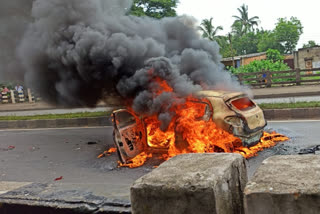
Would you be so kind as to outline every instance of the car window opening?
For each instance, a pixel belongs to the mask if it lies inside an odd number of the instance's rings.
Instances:
[[[119,128],[122,128],[136,123],[135,117],[131,114],[129,112],[123,111],[125,112],[119,112],[116,117],[116,121]]]
[[[232,101],[231,104],[237,109],[242,111],[246,111],[256,107],[256,105],[247,97],[242,97],[244,98],[240,98]]]

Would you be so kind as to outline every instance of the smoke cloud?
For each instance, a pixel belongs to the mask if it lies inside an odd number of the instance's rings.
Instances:
[[[17,45],[21,39],[28,25],[31,20],[31,16],[32,0],[1,0],[0,3],[0,82],[7,80],[23,80],[23,69],[20,64],[16,57],[16,49]]]
[[[224,71],[217,43],[202,39],[198,34],[195,19],[187,16],[157,20],[146,17],[127,16],[128,10],[131,6],[131,0],[35,0],[32,6],[30,23],[19,45],[17,53],[19,60],[23,67],[23,75],[27,83],[41,93],[43,97],[56,104],[66,106],[87,106],[92,107],[108,93],[115,93],[126,99],[132,100],[135,112],[150,114],[158,113],[164,121],[168,121],[170,117],[167,111],[170,107],[173,97],[183,97],[204,87],[216,88],[241,89],[238,83],[234,81],[229,73]],[[173,90],[157,97],[153,96],[153,88],[158,87],[150,80],[156,76],[166,80]]]

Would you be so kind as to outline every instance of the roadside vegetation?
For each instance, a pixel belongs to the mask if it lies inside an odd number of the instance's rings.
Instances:
[[[234,21],[231,27],[231,31],[225,35],[218,35],[216,30],[222,30],[224,26],[219,26],[215,27],[215,23],[212,22],[213,18],[203,20],[200,29],[203,33],[203,37],[218,43],[220,47],[220,52],[223,57],[231,57],[261,52],[264,52],[270,49],[278,50],[282,54],[290,54],[294,51],[303,32],[303,27],[301,21],[296,17],[284,18],[278,18],[277,23],[275,23],[275,28],[271,30],[265,30],[263,27],[259,26],[260,22],[259,16],[254,16],[250,17],[249,14],[248,5],[242,4],[237,10],[237,14],[233,15]],[[318,45],[313,41],[310,41],[304,45],[310,47]],[[211,36],[208,36],[208,31]]]
[[[58,114],[34,115],[35,116],[0,116],[0,121],[25,120],[39,120],[60,119],[67,119],[82,118],[103,117],[109,117],[111,113],[110,111],[102,111],[100,112],[82,112],[78,113]],[[263,109],[275,109],[296,108],[319,108],[320,106],[320,102],[308,102],[286,103],[281,103],[263,104],[259,104],[259,107]]]
[[[261,71],[265,70],[272,71],[281,71],[290,70],[290,67],[286,64],[284,62],[284,58],[278,50],[274,49],[269,49],[266,53],[266,55],[267,59],[263,60],[259,60],[253,61],[247,65],[240,66],[239,68],[229,67],[228,70],[235,74],[242,73],[249,73]]]
[[[25,116],[0,116],[0,120],[2,121],[7,120],[39,120],[58,119],[67,119],[82,118],[101,117],[108,117],[111,113],[112,112],[107,112],[103,111],[105,112],[83,112],[77,113],[59,114],[49,114],[43,115]]]
[[[320,107],[320,102],[315,101],[313,102],[305,102],[287,103],[277,103],[263,104],[259,104],[260,108],[265,109],[277,109],[294,108],[315,108]]]

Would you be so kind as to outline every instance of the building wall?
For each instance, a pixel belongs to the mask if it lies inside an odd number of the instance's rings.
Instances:
[[[242,60],[241,65],[245,65],[249,64],[253,61],[259,60],[258,61],[266,59],[266,54],[262,54],[262,55],[251,57],[246,58],[242,58]]]
[[[313,47],[311,48],[303,48],[294,53],[294,63],[296,68],[304,69],[311,68],[320,68],[320,47]]]
[[[287,54],[289,55],[284,55],[284,63],[288,65],[291,69],[295,69],[294,62],[294,55],[292,54]]]

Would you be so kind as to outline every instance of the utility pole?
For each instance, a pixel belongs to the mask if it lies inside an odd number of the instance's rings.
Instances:
[[[232,37],[230,32],[228,35],[230,45],[230,49],[232,58],[233,67],[235,68],[235,64],[233,51],[232,42]]]

